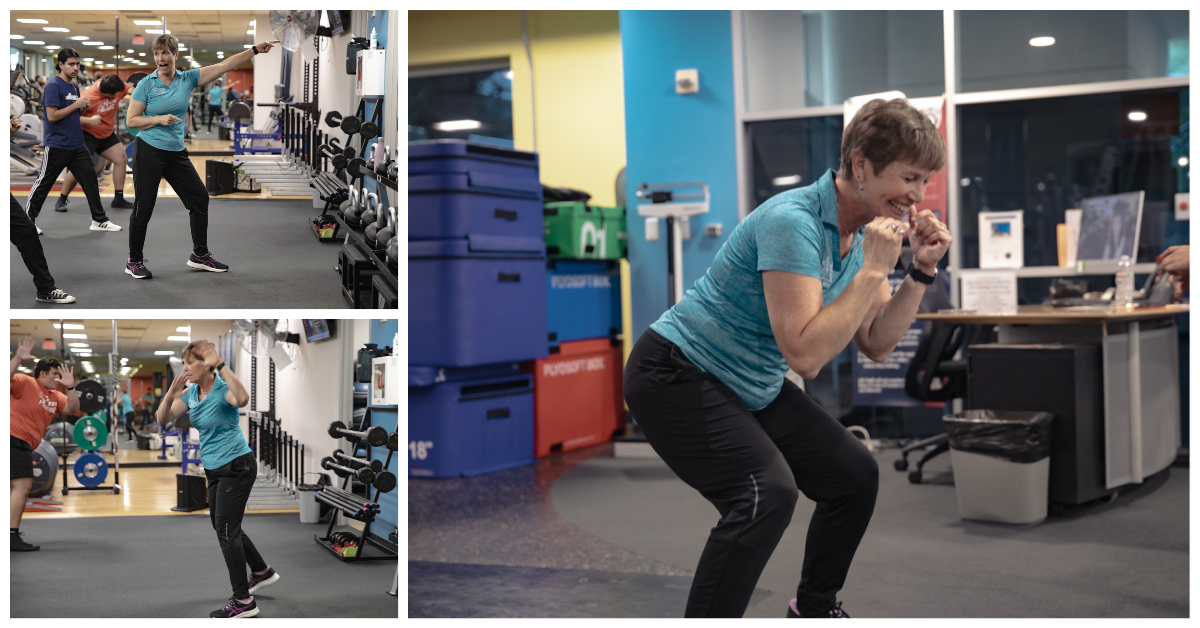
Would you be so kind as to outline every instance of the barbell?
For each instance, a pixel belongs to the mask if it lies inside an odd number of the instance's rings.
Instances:
[[[102,409],[107,398],[107,394],[102,384],[95,380],[82,380],[76,385],[75,390],[79,398],[80,410],[85,414],[91,414]]]

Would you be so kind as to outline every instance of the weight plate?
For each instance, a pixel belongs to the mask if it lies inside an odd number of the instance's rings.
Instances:
[[[74,473],[76,478],[83,486],[91,488],[99,486],[106,480],[108,471],[107,463],[101,455],[89,452],[78,457],[74,465]]]
[[[55,450],[47,441],[42,440],[36,450],[31,453],[33,470],[33,484],[29,494],[30,497],[39,497],[52,491],[58,471],[58,461]]]
[[[105,420],[92,415],[81,418],[76,422],[73,433],[75,442],[83,449],[91,451],[98,449],[107,442],[108,434]]]
[[[78,383],[76,390],[80,400],[80,409],[85,414],[91,414],[102,409],[105,401],[107,397],[103,385],[94,380],[85,380]]]

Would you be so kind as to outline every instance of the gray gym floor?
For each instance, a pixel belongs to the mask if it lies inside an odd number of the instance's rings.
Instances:
[[[611,444],[547,458],[536,464],[473,478],[409,480],[409,617],[681,617],[694,571],[710,529],[720,518],[715,508],[679,479],[658,459],[614,459]],[[850,617],[1189,617],[1189,471],[1185,461],[1122,491],[1113,504],[1089,504],[1029,527],[962,520],[959,516],[948,454],[927,463],[924,483],[915,485],[892,467],[898,449],[876,451],[881,477],[876,509],[839,597]],[[746,617],[782,618],[798,584],[805,536],[814,505],[801,495],[793,520],[760,578]]]
[[[209,613],[225,605],[232,593],[225,562],[206,510],[202,515],[99,517],[27,520],[21,525],[27,541],[42,547],[35,552],[10,552],[10,612],[12,617],[124,618],[207,617]],[[255,595],[261,617],[365,618],[397,618],[398,598],[388,594],[396,574],[397,560],[378,560],[344,563],[317,545],[312,536],[323,536],[328,524],[302,524],[295,514],[247,514],[242,525],[263,556],[282,578]],[[379,548],[370,547],[367,555],[381,555]]]
[[[341,244],[318,242],[307,221],[321,212],[308,201],[210,198],[208,245],[215,258],[231,268],[226,274],[201,271],[185,266],[192,249],[188,214],[178,197],[158,197],[143,251],[153,278],[139,281],[125,273],[131,210],[110,208],[111,198],[102,198],[108,218],[125,229],[120,232],[90,232],[90,216],[84,199],[73,199],[68,213],[54,212],[54,193],[45,202],[37,222],[44,232],[40,240],[57,287],[76,297],[76,303],[62,305],[36,302],[33,280],[15,246],[10,246],[10,307],[63,309],[80,308],[348,308],[341,294],[341,276],[335,269]],[[16,197],[23,206],[26,197]]]

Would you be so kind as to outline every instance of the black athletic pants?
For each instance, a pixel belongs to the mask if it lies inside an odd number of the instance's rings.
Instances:
[[[46,295],[55,288],[55,282],[48,269],[48,265],[34,224],[10,192],[10,241],[17,247],[28,270],[32,273],[38,295]]]
[[[219,104],[213,104],[209,103],[207,106],[208,119],[207,120],[207,130],[211,133],[214,118],[223,115],[222,109]]]
[[[268,566],[241,527],[249,496],[257,475],[257,464],[253,453],[248,453],[215,470],[205,470],[208,483],[208,500],[211,520],[226,563],[234,595],[239,599],[249,599],[247,565],[255,572],[265,570]]]
[[[687,359],[680,348],[649,328],[633,348],[624,374],[624,394],[632,414],[654,450],[683,481],[700,492],[721,513],[698,563],[685,612],[686,617],[742,617],[765,565],[790,522],[800,493],[817,503],[808,531],[796,602],[803,616],[815,616],[827,612],[845,581],[850,564],[873,513],[878,484],[878,465],[863,444],[793,383],[785,379],[780,395],[764,409],[752,412],[731,388]]]
[[[204,183],[189,158],[187,150],[177,151],[160,150],[139,138],[135,139],[134,157],[132,166],[135,192],[134,206],[129,233],[129,257],[133,260],[141,260],[148,228],[158,194],[159,185],[165,178],[189,212],[193,252],[199,255],[208,254],[207,237],[209,197]]]
[[[109,220],[100,202],[98,182],[93,161],[87,148],[67,149],[57,148],[46,146],[43,152],[42,164],[25,205],[25,210],[31,220],[36,221],[44,201],[64,168],[71,172],[85,193],[88,202],[92,220],[102,223]]]

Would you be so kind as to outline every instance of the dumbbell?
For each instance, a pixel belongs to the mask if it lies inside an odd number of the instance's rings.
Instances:
[[[372,483],[375,488],[384,494],[390,492],[396,487],[396,475],[389,471],[383,471],[378,473]]]
[[[355,469],[338,464],[334,458],[330,457],[324,457],[321,462],[321,468],[334,471],[340,477],[347,477],[347,475],[352,475],[359,481],[363,483],[369,484],[375,480],[375,471],[369,468],[363,468]]]
[[[378,474],[383,468],[383,462],[373,459],[369,460],[357,458],[347,455],[342,450],[338,449],[333,454],[333,458],[343,460],[348,464],[356,463],[361,466],[365,466]]]
[[[352,516],[357,516],[371,513],[378,512],[368,508],[363,504],[349,502],[335,496],[329,492],[324,490],[317,493],[318,501],[322,501],[330,506],[335,507],[347,512]]]
[[[335,110],[327,113],[325,117],[325,121],[331,128],[339,128],[348,135],[352,135],[359,132],[362,125],[357,117],[352,115],[344,117],[337,111]]]
[[[389,436],[388,441],[386,445],[387,449],[393,451],[397,451],[398,445],[398,431],[393,431]],[[394,212],[393,214],[393,221],[394,219]]]
[[[341,438],[345,436],[364,438],[371,447],[379,447],[385,445],[388,439],[388,435],[384,427],[378,426],[371,426],[366,432],[358,431],[354,431],[347,429],[344,423],[340,421],[331,422],[328,433],[333,438]]]
[[[358,132],[365,138],[369,140],[378,137],[379,127],[373,122],[368,121],[362,122]]]

